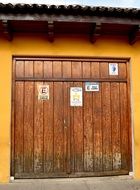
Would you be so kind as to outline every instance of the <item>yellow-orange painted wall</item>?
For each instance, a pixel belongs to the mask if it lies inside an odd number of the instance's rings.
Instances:
[[[58,55],[71,56],[94,56],[127,57],[131,57],[131,75],[132,113],[132,117],[134,132],[134,155],[133,153],[134,161],[134,172],[135,178],[140,178],[140,163],[139,165],[140,157],[140,88],[139,84],[140,78],[140,42],[137,42],[134,46],[129,46],[127,38],[117,37],[107,37],[103,36],[99,38],[95,44],[90,43],[87,36],[56,36],[53,43],[48,42],[47,37],[42,35],[43,36],[24,35],[20,34],[15,36],[12,42],[8,42],[8,41],[0,37],[0,182],[3,183],[9,182],[10,172],[10,148],[11,110],[11,102],[12,68],[12,55],[20,55],[24,56],[28,55],[45,56],[50,55],[54,56]]]

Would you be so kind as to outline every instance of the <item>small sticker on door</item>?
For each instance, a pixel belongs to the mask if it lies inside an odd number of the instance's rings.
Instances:
[[[70,106],[82,106],[83,104],[83,96],[82,87],[71,87],[70,90]]]
[[[99,91],[99,83],[97,82],[86,82],[85,85],[85,91],[90,92]]]
[[[38,85],[38,100],[49,100],[49,85]]]
[[[118,64],[116,63],[109,63],[109,75],[118,75]]]

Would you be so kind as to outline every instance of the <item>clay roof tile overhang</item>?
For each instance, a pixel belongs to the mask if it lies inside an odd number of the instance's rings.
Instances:
[[[2,33],[6,36],[8,40],[12,40],[14,34],[19,32],[28,33],[30,32],[35,33],[47,33],[49,41],[54,41],[54,35],[59,34],[67,34],[71,33],[76,34],[84,34],[88,35],[91,42],[95,42],[97,38],[101,35],[116,35],[127,36],[130,44],[134,44],[139,38],[140,34],[140,9],[132,8],[107,7],[84,6],[76,5],[56,5],[34,4],[10,4],[12,3],[6,4],[0,3],[0,33]]]

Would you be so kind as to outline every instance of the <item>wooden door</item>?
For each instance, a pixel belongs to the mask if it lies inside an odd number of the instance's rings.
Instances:
[[[14,60],[13,72],[13,95],[12,118],[12,167],[11,174],[17,178],[35,178],[58,177],[93,176],[127,174],[131,169],[131,136],[130,121],[129,78],[129,68],[127,60],[115,60],[117,62],[119,71],[118,75],[114,76],[109,75],[109,65],[113,60],[106,60],[86,59],[79,61],[79,59],[54,59],[50,58],[38,59],[33,58],[31,59],[26,58],[25,60],[18,58]],[[76,107],[70,105],[70,91],[71,87],[82,87],[83,93],[83,105]],[[41,85],[49,85],[49,100],[38,100],[38,87]],[[85,90],[86,81],[99,82],[99,91],[95,92],[90,92]]]

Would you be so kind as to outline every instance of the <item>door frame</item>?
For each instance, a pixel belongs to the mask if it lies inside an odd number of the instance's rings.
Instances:
[[[12,61],[12,85],[11,112],[11,153],[11,157],[10,162],[11,160],[10,169],[10,175],[12,176],[14,173],[14,119],[15,121],[14,109],[15,105],[14,92],[16,78],[15,77],[15,65],[17,60],[31,60],[35,61],[40,60],[44,61],[47,60],[51,60],[55,61],[55,60],[59,61],[63,60],[62,61],[67,60],[68,61],[70,60],[79,61],[106,61],[113,62],[124,63],[125,62],[127,66],[127,81],[126,79],[128,90],[128,95],[127,93],[128,99],[128,104],[129,112],[128,110],[129,118],[128,122],[129,126],[129,140],[128,138],[129,144],[129,148],[130,172],[133,172],[133,163],[134,157],[133,138],[134,140],[133,136],[132,111],[132,101],[131,80],[130,76],[131,77],[130,73],[131,73],[130,67],[131,65],[130,61],[130,57],[100,57],[94,56],[96,57],[83,56],[85,57],[79,56],[24,56],[18,56],[14,55]],[[49,79],[47,79],[43,81],[49,81]],[[70,176],[75,177],[72,174],[68,176]],[[101,81],[98,79],[96,80],[94,80],[95,81]],[[118,175],[117,173],[115,174],[114,172],[114,175]],[[118,79],[117,81],[119,82],[120,80]],[[92,78],[91,81],[93,81],[93,80]],[[53,80],[52,78],[51,81]]]

